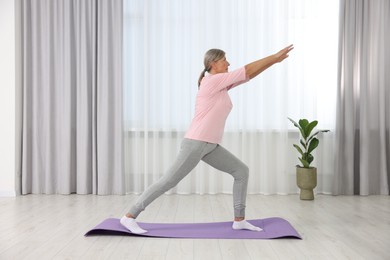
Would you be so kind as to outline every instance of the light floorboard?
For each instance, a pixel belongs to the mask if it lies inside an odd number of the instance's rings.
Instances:
[[[277,196],[249,195],[247,201],[247,219],[274,217],[282,217],[289,221],[302,236],[302,240],[286,239],[264,240],[185,239],[172,239],[119,236],[101,236],[83,237],[86,232],[104,219],[111,217],[120,217],[125,214],[137,197],[136,195],[116,196],[74,195],[29,195],[10,198],[0,198],[0,259],[133,259],[161,259],[176,260],[197,259],[201,260],[216,259],[252,259],[390,259],[390,196],[337,196],[317,195],[314,201],[301,201],[297,195]],[[233,212],[231,195],[221,194],[219,195],[165,195],[159,198],[140,215],[139,220],[145,222],[185,223],[222,221],[231,221]]]

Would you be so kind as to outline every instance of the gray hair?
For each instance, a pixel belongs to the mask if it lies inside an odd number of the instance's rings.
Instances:
[[[198,88],[200,85],[201,81],[205,75],[205,72],[209,72],[211,69],[211,63],[215,61],[217,61],[224,58],[225,57],[225,53],[223,50],[217,49],[210,49],[205,53],[204,60],[204,68],[200,75],[198,82]]]

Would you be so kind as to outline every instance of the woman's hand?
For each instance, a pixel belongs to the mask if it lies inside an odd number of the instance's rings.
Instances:
[[[294,48],[292,44],[290,45],[276,53],[277,54],[274,54],[276,61],[276,62],[280,62],[287,58],[289,56],[288,53]]]

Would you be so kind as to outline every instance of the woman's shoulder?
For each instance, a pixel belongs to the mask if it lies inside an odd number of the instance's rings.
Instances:
[[[228,72],[213,74],[208,74],[202,79],[199,90],[203,93],[205,93],[209,92],[214,93],[220,91],[227,89],[226,90],[230,89],[230,87],[237,83],[238,83],[242,82],[246,80],[246,76],[245,67],[241,67],[241,68]]]

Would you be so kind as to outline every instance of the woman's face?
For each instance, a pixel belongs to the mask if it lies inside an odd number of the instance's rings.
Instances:
[[[217,61],[213,62],[212,68],[215,73],[221,73],[228,72],[228,66],[230,66],[230,64],[227,60],[226,57],[223,58]]]

